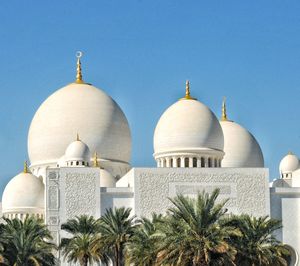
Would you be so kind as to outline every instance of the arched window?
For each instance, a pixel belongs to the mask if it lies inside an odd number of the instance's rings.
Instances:
[[[201,167],[205,167],[205,160],[202,156],[201,161]]]
[[[218,167],[218,163],[216,157],[214,160],[214,166],[217,167]]]
[[[208,167],[212,167],[212,159],[210,158],[208,158]]]
[[[193,160],[193,167],[197,167],[197,158],[194,157]]]
[[[79,165],[79,161],[76,161],[76,165]]]
[[[174,166],[173,163],[174,165],[173,159],[172,157],[170,160],[170,167],[174,167]]]
[[[181,167],[181,159],[179,158],[177,158],[177,167]]]
[[[184,167],[189,167],[189,158],[185,158],[184,161]]]

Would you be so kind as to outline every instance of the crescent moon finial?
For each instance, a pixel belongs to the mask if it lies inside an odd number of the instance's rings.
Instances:
[[[76,53],[76,57],[80,59],[82,57],[83,53],[81,51],[77,51]]]
[[[76,53],[77,61],[77,69],[76,80],[75,82],[80,84],[84,83],[83,79],[82,78],[81,63],[80,58],[82,57],[83,53],[81,51],[77,51]]]

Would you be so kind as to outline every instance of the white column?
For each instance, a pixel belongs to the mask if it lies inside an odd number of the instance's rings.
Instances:
[[[178,167],[177,164],[177,158],[175,157],[173,157],[173,167]]]
[[[213,158],[211,158],[211,167],[215,167],[215,159]]]
[[[166,159],[166,167],[170,167],[170,158],[168,156]]]
[[[208,158],[206,157],[204,157],[205,164],[205,168],[208,168]]]
[[[201,159],[199,158],[197,158],[197,168],[200,168],[201,166]]]
[[[193,168],[193,157],[190,157],[189,160],[189,168]]]
[[[184,157],[180,157],[180,167],[183,168],[184,168],[184,162],[185,158]]]

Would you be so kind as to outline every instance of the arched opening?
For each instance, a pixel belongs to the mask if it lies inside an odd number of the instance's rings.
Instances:
[[[218,163],[216,157],[214,160],[214,166],[217,167],[218,167]]]
[[[201,161],[201,167],[205,167],[205,160],[202,156]]]
[[[193,160],[193,167],[197,167],[197,158],[194,157]]]
[[[174,167],[174,166],[173,163],[174,165],[173,159],[172,157],[170,160],[170,167]]]
[[[290,247],[292,246],[286,245],[284,246],[289,250],[290,254],[290,256],[285,258],[287,262],[287,265],[290,266],[294,266],[298,265],[298,255],[294,248]]]
[[[187,167],[185,168],[189,167],[189,158],[185,158],[184,161],[184,167]]]
[[[182,166],[180,165],[181,163],[181,159],[179,158],[177,158],[177,167],[178,167]]]
[[[76,165],[78,166],[79,165],[79,161],[76,161]]]
[[[208,166],[209,168],[212,167],[212,159],[210,158],[208,158]]]

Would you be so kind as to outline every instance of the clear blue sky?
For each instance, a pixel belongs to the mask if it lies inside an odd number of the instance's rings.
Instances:
[[[82,61],[85,80],[104,90],[117,101],[127,116],[131,127],[133,143],[132,166],[154,166],[152,141],[155,125],[165,109],[183,95],[186,79],[190,79],[192,94],[208,106],[219,116],[222,96],[228,96],[228,116],[251,131],[260,143],[264,154],[266,166],[270,168],[272,179],[278,175],[278,165],[281,157],[291,150],[300,156],[300,91],[300,1],[200,1],[158,0],[54,1],[28,1],[0,1],[0,84],[1,88],[0,107],[1,130],[0,135],[0,194],[8,180],[22,170],[23,161],[27,158],[27,134],[30,122],[37,108],[52,92],[73,81],[75,69],[75,51],[82,50],[85,54]]]

